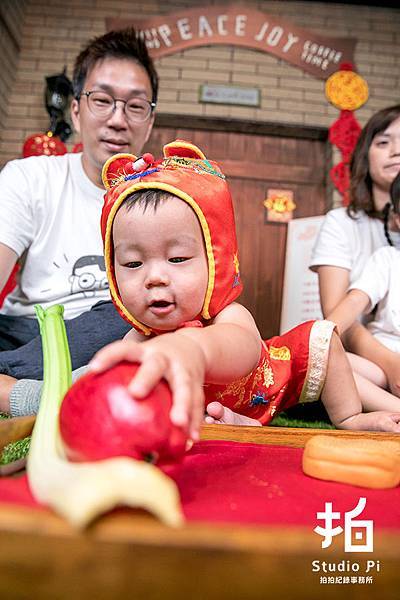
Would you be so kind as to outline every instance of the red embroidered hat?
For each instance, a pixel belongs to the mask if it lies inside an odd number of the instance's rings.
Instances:
[[[145,189],[159,189],[177,196],[192,207],[199,221],[203,234],[208,264],[208,285],[201,313],[197,318],[207,320],[212,318],[240,295],[242,288],[240,276],[234,215],[231,196],[226,180],[217,164],[206,159],[200,149],[188,142],[177,140],[164,146],[164,158],[156,162],[151,155],[145,155],[139,160],[131,154],[117,154],[105,163],[102,173],[103,182],[107,190],[101,218],[101,228],[104,244],[105,262],[112,300],[121,316],[140,332],[146,335],[153,333],[152,329],[137,320],[134,315],[130,314],[122,303],[115,276],[112,231],[114,218],[123,201],[134,192]]]

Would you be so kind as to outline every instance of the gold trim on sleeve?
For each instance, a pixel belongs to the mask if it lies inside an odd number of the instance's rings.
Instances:
[[[299,401],[300,403],[313,402],[319,399],[325,380],[331,337],[336,326],[333,322],[326,320],[319,320],[314,322],[310,332],[309,343],[309,356],[307,374],[304,382]]]

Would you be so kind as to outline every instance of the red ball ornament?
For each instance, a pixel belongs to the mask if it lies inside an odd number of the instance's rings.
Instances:
[[[118,456],[125,456],[137,459],[149,459],[162,463],[177,462],[185,454],[187,437],[182,429],[172,424],[169,414],[172,406],[172,395],[166,380],[161,380],[147,397],[138,400],[129,393],[127,388],[138,369],[140,364],[124,361],[102,373],[89,373],[77,380],[64,397],[60,412],[60,431],[68,460],[77,462],[102,460]]]
[[[83,144],[81,142],[77,142],[73,147],[71,151],[73,153],[81,153],[83,150]]]
[[[24,158],[32,156],[51,155],[63,155],[67,153],[67,146],[57,137],[50,132],[43,134],[35,134],[27,138],[24,144],[22,153]]]

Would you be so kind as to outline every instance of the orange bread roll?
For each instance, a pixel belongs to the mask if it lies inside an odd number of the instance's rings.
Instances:
[[[303,470],[305,474],[316,478],[340,482],[370,488],[391,488],[397,486],[400,482],[400,442],[383,440],[339,438],[334,436],[316,435],[306,442],[303,457]]]

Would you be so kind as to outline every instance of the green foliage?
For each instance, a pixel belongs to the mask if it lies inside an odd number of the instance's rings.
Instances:
[[[18,440],[9,444],[4,447],[2,452],[0,456],[0,465],[6,465],[15,461],[22,458],[26,457],[29,451],[31,437],[29,436],[21,440]]]

